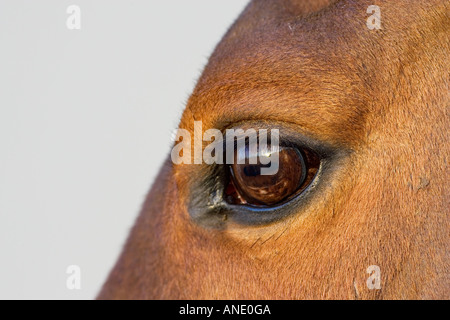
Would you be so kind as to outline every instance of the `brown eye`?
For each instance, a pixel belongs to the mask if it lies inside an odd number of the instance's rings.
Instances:
[[[271,164],[262,164],[268,161],[259,161],[264,159],[263,155],[258,155],[258,159],[256,164],[250,164],[247,149],[245,155],[245,164],[238,164],[235,157],[234,164],[230,165],[230,180],[225,192],[226,199],[229,203],[236,204],[247,204],[257,206],[272,206],[288,200],[300,193],[309,186],[318,170],[320,163],[319,157],[311,151],[288,147],[280,147],[278,154],[278,171],[274,174],[266,175],[262,174],[262,169],[270,167]]]

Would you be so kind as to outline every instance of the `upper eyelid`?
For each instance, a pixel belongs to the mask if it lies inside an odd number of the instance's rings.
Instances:
[[[227,129],[243,129],[244,131],[251,128],[257,131],[261,129],[267,129],[269,134],[271,129],[279,129],[280,146],[293,147],[301,147],[316,151],[323,158],[331,156],[336,153],[343,150],[343,146],[334,146],[331,144],[313,137],[295,124],[289,122],[273,121],[262,121],[251,119],[253,120],[243,120],[229,124],[221,130],[221,131],[225,138]],[[268,141],[270,141],[270,135],[268,135]],[[224,147],[226,142],[224,138]]]
[[[297,123],[284,120],[258,119],[240,119],[237,121],[218,120],[217,122],[213,122],[208,128],[204,128],[204,132],[210,129],[218,129],[225,139],[227,129],[243,129],[244,131],[248,129],[255,129],[257,132],[261,129],[267,129],[270,134],[270,129],[280,129],[280,144],[283,140],[284,144],[292,143],[293,146],[303,146],[320,152],[322,156],[327,156],[331,154],[336,150],[346,148],[342,145],[334,145],[331,143],[318,138]],[[223,139],[224,144],[226,141]]]

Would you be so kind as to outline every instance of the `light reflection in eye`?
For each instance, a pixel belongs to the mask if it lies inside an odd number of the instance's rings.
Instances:
[[[319,157],[312,151],[289,147],[281,147],[277,153],[279,164],[278,173],[271,175],[262,175],[260,169],[270,167],[270,159],[277,158],[273,152],[264,152],[264,154],[250,153],[247,147],[237,150],[236,158],[241,157],[246,160],[229,165],[230,180],[225,191],[225,197],[228,202],[234,204],[243,204],[257,206],[272,206],[288,200],[300,193],[309,186],[318,170],[320,163]]]

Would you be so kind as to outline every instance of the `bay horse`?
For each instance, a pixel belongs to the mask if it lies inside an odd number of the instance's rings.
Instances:
[[[194,121],[202,121],[203,129],[214,128],[223,131],[228,128],[278,128],[280,133],[280,171],[271,178],[248,174],[248,168],[227,165],[185,164],[176,165],[168,158],[154,183],[120,257],[99,294],[98,299],[444,299],[450,298],[449,249],[450,239],[448,178],[447,161],[449,152],[448,135],[449,5],[447,1],[391,0],[252,0],[215,49],[187,104],[178,127],[194,133]],[[368,6],[377,5],[380,11],[380,28],[368,28]],[[372,270],[378,270],[378,285],[370,287],[372,274]]]

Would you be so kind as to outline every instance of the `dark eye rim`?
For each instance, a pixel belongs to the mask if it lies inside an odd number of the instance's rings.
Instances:
[[[284,124],[252,121],[245,123],[245,128],[238,123],[232,127],[237,128],[279,129],[280,133],[280,146],[295,147],[300,150],[305,149],[313,151],[320,159],[320,164],[317,172],[309,185],[301,192],[288,201],[272,207],[253,207],[228,203],[224,200],[223,195],[227,180],[226,174],[227,164],[203,166],[201,170],[196,170],[199,175],[192,180],[190,196],[186,199],[188,212],[194,222],[199,225],[208,229],[224,229],[231,223],[247,227],[256,227],[270,225],[293,215],[303,214],[313,199],[320,196],[321,190],[325,188],[337,168],[336,164],[352,151],[340,145],[336,146],[310,137],[297,128]]]

